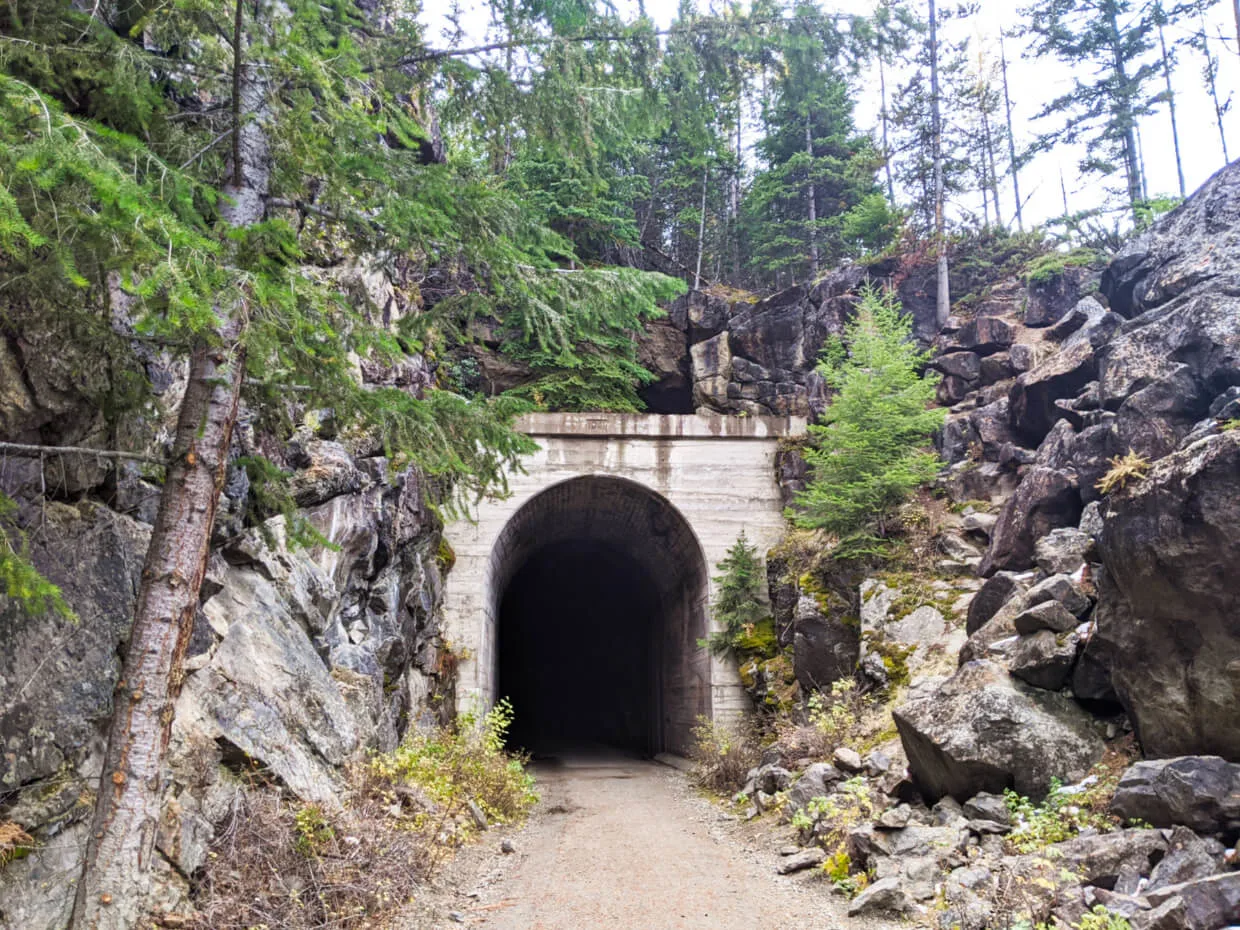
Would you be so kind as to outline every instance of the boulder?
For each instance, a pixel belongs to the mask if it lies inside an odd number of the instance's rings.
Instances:
[[[1026,596],[1026,603],[1032,607],[1052,600],[1060,604],[1077,618],[1082,617],[1087,613],[1092,605],[1092,601],[1070,575],[1061,573],[1048,577],[1029,590]]]
[[[1240,762],[1240,589],[1235,582],[1235,566],[1240,563],[1240,430],[1209,437],[1156,463],[1146,479],[1108,498],[1098,550],[1107,571],[1101,578],[1095,644],[1148,756],[1215,754]]]
[[[1017,377],[1009,392],[1010,423],[1017,434],[1032,444],[1040,442],[1064,413],[1055,401],[1073,398],[1088,384],[1098,378],[1098,364],[1094,348],[1083,334],[1077,334],[1055,353],[1048,356],[1033,368]]]
[[[1014,329],[1008,322],[993,316],[980,316],[964,325],[954,339],[961,348],[970,350],[977,355],[987,355],[1004,350],[1014,342]]]
[[[1084,883],[1112,889],[1120,877],[1126,874],[1148,876],[1154,867],[1164,856],[1168,848],[1168,841],[1163,831],[1152,829],[1124,829],[1104,834],[1084,835],[1049,846],[1040,856],[1052,860],[1057,867],[1068,871]]]
[[[693,401],[696,407],[705,407],[718,410],[727,410],[728,385],[732,374],[732,357],[727,333],[722,333],[712,338],[693,345],[690,350],[693,385]]]
[[[1078,529],[1074,525],[1057,528],[1038,540],[1035,546],[1034,559],[1040,569],[1049,574],[1062,574],[1075,572],[1092,557],[1094,549],[1094,540],[1086,533]]]
[[[1240,872],[1229,872],[1148,892],[1146,897],[1155,908],[1172,905],[1168,910],[1176,922],[1163,925],[1188,930],[1221,930],[1235,925],[1235,921],[1240,918]]]
[[[963,804],[963,815],[971,820],[980,820],[1007,825],[1011,823],[1011,814],[1005,798],[1001,795],[981,792]]]
[[[1085,267],[1068,266],[1062,272],[1053,275],[1044,281],[1028,283],[1024,315],[1024,325],[1031,327],[1046,327],[1056,323],[1076,306],[1090,287],[1097,285],[1098,272]]]
[[[1076,628],[1078,624],[1077,618],[1059,602],[1051,600],[1042,602],[1021,612],[1014,618],[1013,623],[1016,632],[1022,635],[1035,634],[1040,631],[1050,631],[1054,633],[1066,633]]]
[[[1199,833],[1221,835],[1233,839],[1240,835],[1240,764],[1230,763],[1216,756],[1187,756],[1177,758],[1138,762],[1128,769],[1121,778],[1111,805],[1112,812],[1123,818],[1144,821],[1158,827],[1185,826]]]
[[[1066,686],[1072,674],[1079,645],[1079,638],[1072,634],[1057,634],[1048,630],[1041,630],[1030,635],[1021,637],[1013,648],[1010,660],[1011,674],[1030,685],[1050,691],[1058,691]]]
[[[29,556],[35,567],[60,588],[65,599],[78,616],[68,621],[49,611],[33,616],[5,597],[0,597],[0,745],[0,783],[6,791],[78,766],[89,752],[100,725],[111,713],[113,690],[120,671],[120,650],[131,626],[137,588],[151,528],[88,502],[73,507],[51,501],[42,508],[40,532],[31,535]]]
[[[949,679],[931,681],[911,692],[909,700],[893,714],[908,759],[910,772],[927,798],[936,799],[948,795],[964,801],[981,792],[1000,793],[1008,787],[1035,798],[1045,795],[1053,778],[1069,783],[1083,777],[1102,754],[1103,744],[1089,717],[1069,698],[1019,684],[1002,668],[988,661],[968,662]]]
[[[980,629],[1007,603],[1015,596],[1024,592],[1025,585],[1019,574],[1010,572],[998,572],[987,579],[970,604],[967,616],[966,627],[968,633],[973,634]]]
[[[1224,870],[1224,847],[1218,840],[1202,838],[1186,827],[1178,826],[1173,828],[1168,841],[1169,847],[1167,854],[1154,868],[1148,877],[1148,890],[1155,891],[1170,886],[1209,877]]]
[[[809,690],[828,689],[833,682],[852,675],[860,657],[861,646],[858,625],[824,614],[814,598],[802,595],[798,601],[794,618],[793,659],[795,676],[803,688]]]
[[[849,904],[848,913],[850,917],[855,917],[873,914],[908,913],[915,907],[914,902],[906,892],[902,881],[894,876],[878,880],[870,885]]]
[[[824,797],[830,794],[836,784],[844,779],[844,775],[828,763],[815,763],[808,767],[787,791],[785,813],[789,815],[805,809],[811,800],[817,797]]]
[[[967,382],[975,381],[979,376],[981,369],[981,359],[976,353],[965,351],[957,351],[938,356],[931,364],[931,367],[945,375],[952,376]]]
[[[779,875],[786,875],[801,871],[821,865],[827,855],[821,848],[813,847],[783,858],[777,865],[776,870]]]
[[[1036,541],[1060,527],[1076,527],[1083,507],[1075,474],[1035,465],[1026,474],[1016,491],[1003,507],[991,539],[991,543],[978,573],[987,577],[999,569],[1022,570],[1033,566]]]

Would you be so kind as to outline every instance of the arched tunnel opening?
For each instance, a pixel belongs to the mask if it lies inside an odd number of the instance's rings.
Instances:
[[[645,756],[664,751],[687,753],[698,716],[710,714],[710,663],[699,642],[706,632],[707,572],[699,543],[683,517],[665,499],[639,484],[618,478],[588,477],[562,482],[531,499],[509,520],[492,553],[492,594],[497,622],[496,697],[509,697],[516,712],[509,744],[542,756],[601,746]]]

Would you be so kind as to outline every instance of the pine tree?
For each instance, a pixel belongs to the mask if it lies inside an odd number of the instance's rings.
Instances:
[[[717,566],[720,574],[714,578],[718,593],[713,608],[713,616],[718,629],[700,643],[714,655],[726,655],[745,651],[762,642],[764,633],[773,635],[771,613],[763,594],[766,584],[763,561],[743,530],[737,540]]]
[[[820,423],[808,427],[812,445],[806,455],[811,477],[806,490],[798,495],[791,516],[799,526],[826,530],[843,538],[866,539],[886,536],[893,512],[912,490],[932,479],[938,470],[938,457],[925,448],[944,421],[945,411],[932,407],[937,378],[921,372],[929,357],[912,341],[912,319],[902,315],[895,297],[872,289],[865,292],[842,341],[837,340],[825,350],[818,370],[835,393]]]
[[[883,158],[869,138],[856,132],[853,121],[853,101],[839,63],[845,43],[835,24],[811,4],[801,3],[794,8],[793,18],[781,35],[779,53],[783,64],[764,117],[769,130],[757,147],[764,166],[755,177],[745,205],[747,246],[752,273],[765,282],[812,279],[821,269],[847,252],[840,232],[847,214],[879,189],[874,178]]]

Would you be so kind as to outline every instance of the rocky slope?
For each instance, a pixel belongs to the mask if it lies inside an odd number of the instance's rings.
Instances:
[[[1240,545],[1240,286],[1240,171],[1240,164],[1221,172],[1187,203],[1132,243],[1100,273],[1073,267],[1037,287],[998,281],[987,299],[934,336],[941,402],[951,408],[940,444],[946,467],[938,486],[947,508],[931,515],[931,547],[911,573],[873,568],[862,578],[828,569],[824,578],[777,576],[772,598],[788,640],[811,647],[794,650],[795,673],[829,668],[830,658],[855,649],[859,679],[885,691],[899,738],[871,734],[868,757],[843,747],[830,765],[810,765],[778,745],[752,775],[743,797],[801,823],[802,838],[839,851],[833,869],[866,869],[873,881],[854,902],[854,911],[895,910],[947,928],[1007,927],[1022,916],[1074,927],[1093,906],[1127,918],[1133,928],[1214,930],[1240,922],[1239,826],[1232,808],[1240,771],[1240,588],[1229,575]],[[1124,771],[1128,730],[1145,759]]]

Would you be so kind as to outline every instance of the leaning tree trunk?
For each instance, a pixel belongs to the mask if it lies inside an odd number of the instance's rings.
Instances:
[[[217,505],[225,475],[232,433],[237,420],[246,359],[241,340],[246,321],[245,299],[239,296],[236,306],[216,308],[221,320],[211,339],[198,339],[191,352],[187,386],[179,411],[173,451],[141,577],[133,625],[121,674],[113,696],[113,716],[84,865],[75,900],[72,930],[130,930],[139,925],[147,903],[163,789],[163,761],[170,738],[176,700],[184,678],[183,659],[197,613]],[[264,124],[267,90],[259,69],[244,64],[243,0],[235,0],[232,167],[220,216],[232,229],[252,225],[263,218],[270,170],[268,141]]]
[[[930,35],[932,144],[933,151],[934,173],[935,245],[937,256],[936,323],[941,328],[945,326],[950,315],[950,293],[949,272],[945,231],[943,145],[938,61],[937,21],[935,0],[929,0],[929,25]]]
[[[1162,58],[1162,67],[1166,88],[1166,94],[1169,110],[1180,197],[1184,199],[1187,195],[1179,135],[1175,95],[1172,81],[1171,64],[1166,43],[1164,26],[1160,20],[1158,28],[1158,32]]]
[[[134,622],[120,679],[117,684],[108,746],[89,842],[84,876],[77,889],[74,930],[131,930],[143,915],[160,812],[163,760],[170,736],[174,707],[183,678],[182,663],[196,613],[207,560],[209,542],[237,415],[244,359],[241,349],[199,344],[192,353],[188,386],[179,413],[174,449],[143,571]]]
[[[1010,164],[1015,202],[1015,213],[1018,229],[1023,231],[1023,206],[1021,198],[1019,183],[1019,169],[1015,144],[1012,110],[1008,79],[1008,69],[1002,31],[1000,31],[1001,62]]]
[[[820,256],[817,238],[817,194],[814,178],[814,149],[811,116],[806,114],[805,135],[807,162],[807,196],[808,234],[809,255],[811,270],[811,280],[817,277],[820,269]]]

